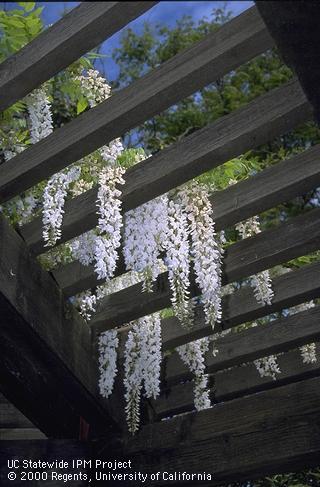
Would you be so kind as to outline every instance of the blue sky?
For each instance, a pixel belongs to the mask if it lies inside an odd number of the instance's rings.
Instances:
[[[206,16],[209,18],[213,9],[220,7],[226,4],[228,9],[236,16],[254,4],[252,1],[243,0],[241,1],[166,1],[160,2],[140,17],[129,24],[136,32],[141,31],[144,22],[147,21],[154,25],[158,23],[169,26],[173,26],[177,20],[185,15],[189,15],[196,21]],[[46,26],[58,21],[64,10],[73,8],[77,6],[80,2],[37,2],[37,5],[43,6],[43,19]],[[111,55],[114,48],[118,46],[121,35],[120,31],[107,40],[103,45],[101,52],[106,56],[103,60],[104,70],[109,80],[113,80],[116,76],[118,71],[116,63],[112,59]],[[15,6],[13,2],[6,6],[9,7]],[[4,2],[1,2],[2,7]]]

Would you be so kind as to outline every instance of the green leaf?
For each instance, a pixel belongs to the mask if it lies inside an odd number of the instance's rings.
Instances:
[[[36,2],[18,2],[18,5],[23,8],[26,12],[29,12],[35,8]]]
[[[86,98],[82,97],[78,100],[77,105],[77,114],[79,114],[83,112],[88,106],[88,102],[87,102]]]

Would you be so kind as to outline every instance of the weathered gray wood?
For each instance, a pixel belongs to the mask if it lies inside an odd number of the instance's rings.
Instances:
[[[257,11],[254,7],[222,26],[219,30],[185,51],[177,55],[126,88],[116,93],[103,103],[81,115],[49,136],[0,166],[0,202],[3,202],[98,148],[189,95],[264,51],[272,46],[272,42]],[[282,113],[282,117],[294,119],[297,109],[301,114],[301,120],[304,120],[309,107],[297,85],[299,95],[292,107],[290,115]],[[141,193],[137,170],[135,180],[140,189],[133,185],[128,203],[132,205],[135,198]],[[207,155],[198,171],[212,167],[211,155]],[[276,124],[265,123],[262,133],[271,131]],[[157,180],[149,187],[153,192],[162,178],[159,174]],[[262,143],[267,139],[260,132],[257,143]],[[284,95],[279,101],[281,107],[287,106]],[[231,151],[223,155],[230,157]],[[250,142],[256,135],[252,134],[250,138]],[[242,138],[249,137],[243,134]]]
[[[39,430],[35,428],[5,428],[7,429],[0,428],[0,441],[5,440],[35,440],[46,439],[46,436]]]
[[[300,350],[292,350],[282,355],[278,356],[277,360],[281,374],[278,375],[276,380],[270,377],[261,377],[253,363],[243,364],[240,366],[218,372],[210,376],[211,387],[210,394],[213,403],[222,402],[247,395],[255,393],[259,391],[271,389],[286,384],[295,382],[320,375],[320,368],[319,359],[317,362],[310,364],[303,363]],[[193,381],[176,385],[168,389],[163,391],[159,398],[152,401],[152,406],[158,419],[193,410],[194,406]],[[319,342],[316,347],[320,347]]]
[[[195,473],[206,472],[212,474],[212,478],[206,485],[215,485],[254,478],[284,471],[290,471],[315,465],[319,462],[320,448],[320,378],[313,378],[298,383],[287,385],[221,404],[217,404],[214,408],[197,413],[192,413],[169,420],[145,426],[137,435],[124,441],[122,447],[114,448],[112,452],[122,454],[131,459],[136,469],[147,473],[156,472],[185,472]],[[205,485],[205,483],[192,480],[192,485]],[[105,450],[107,455],[111,448],[106,441]],[[156,485],[167,484],[167,480],[163,480]],[[101,452],[101,441],[97,446]],[[150,480],[149,485],[155,484]]]
[[[320,168],[319,164],[320,150],[320,144],[310,149],[287,160],[281,162],[270,168],[265,169],[256,175],[236,184],[225,190],[214,193],[211,197],[211,201],[214,211],[216,230],[222,230],[244,219],[252,216],[304,193],[320,185]],[[76,261],[53,271],[54,277],[67,296],[71,296],[97,285],[98,280],[92,266],[84,266]],[[125,272],[125,267],[121,250],[117,268],[117,275]],[[22,234],[26,237],[23,227]]]
[[[297,347],[320,339],[320,328],[319,324],[320,312],[320,307],[316,307],[310,310],[296,314],[292,316],[274,321],[272,323],[229,335],[217,340],[215,345],[219,352],[214,358],[211,350],[206,355],[205,363],[208,373],[212,373],[247,362],[270,355],[288,351]],[[192,377],[189,370],[176,353],[169,356],[165,364],[165,382],[168,384],[175,384]]]
[[[285,2],[271,1],[258,1],[256,4],[270,31],[285,62],[296,72],[308,98],[313,105],[316,118],[320,123],[320,74],[317,68],[319,57],[319,53],[317,47],[320,41],[319,27],[320,17],[319,6],[317,1],[300,2],[292,1]]]
[[[75,311],[71,305],[66,303],[61,291],[52,278],[40,265],[31,258],[23,241],[2,217],[0,223],[0,300],[1,306],[0,335],[1,388],[6,397],[33,421],[38,427],[53,434],[52,428],[57,427],[56,436],[79,425],[79,416],[84,417],[93,427],[97,424],[110,428],[117,428],[109,413],[106,403],[99,400],[97,385],[97,365],[92,356],[90,329]],[[48,421],[50,414],[53,419]]]
[[[33,426],[31,422],[15,407],[0,393],[0,429],[21,428],[32,428]]]
[[[83,2],[14,55],[9,58],[0,65],[0,90],[2,94],[0,101],[0,110],[2,111],[63,69],[119,30],[158,2]]]
[[[187,181],[212,168],[217,166],[246,151],[252,149],[293,128],[310,118],[311,110],[299,85],[296,81],[292,81],[287,84],[268,93],[251,102],[246,106],[219,119],[212,124],[159,152],[152,157],[129,169],[125,176],[126,184],[123,189],[122,204],[124,212],[131,209]],[[96,187],[66,203],[61,243],[97,225],[96,205],[97,193]],[[21,233],[32,251],[36,253],[44,252],[44,244],[42,236],[42,217],[36,219],[21,229]],[[3,179],[4,187],[10,176],[10,172],[21,172],[21,162],[18,170],[16,165],[10,166],[9,163],[0,167],[0,175]]]
[[[316,209],[307,213],[291,219],[286,223],[270,229],[250,238],[238,242],[228,247],[225,256],[223,266],[223,285],[247,277],[263,270],[288,261],[301,255],[307,254],[320,248],[320,209]],[[96,313],[91,322],[92,326],[99,332],[130,321],[137,318],[159,310],[170,305],[170,291],[167,273],[162,273],[157,280],[153,293],[142,293],[142,285],[138,284],[108,296],[101,301]],[[199,294],[193,282],[191,289],[191,295]]]
[[[247,286],[228,295],[222,299],[222,319],[221,323],[217,323],[215,327],[216,332],[227,329],[248,321],[252,321],[291,306],[299,304],[316,298],[320,296],[320,263],[319,262],[303,267],[298,270],[287,273],[272,280],[272,286],[274,293],[274,297],[271,305],[264,306],[258,303],[250,286]],[[203,312],[201,306],[195,307],[195,316],[194,325],[191,330],[187,330],[182,327],[177,318],[173,317],[163,319],[161,324],[162,330],[162,342],[163,350],[169,350],[178,346],[189,342],[212,334],[212,327],[206,324]]]

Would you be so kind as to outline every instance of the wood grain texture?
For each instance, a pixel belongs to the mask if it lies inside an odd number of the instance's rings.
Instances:
[[[243,364],[240,366],[218,372],[209,376],[210,385],[210,395],[213,403],[224,402],[235,398],[278,387],[282,385],[295,382],[320,375],[320,368],[319,361],[312,364],[307,364],[302,362],[301,354],[299,350],[292,350],[282,355],[278,356],[277,360],[281,374],[277,375],[276,381],[270,377],[261,377],[253,363]],[[160,397],[152,401],[152,407],[155,412],[157,419],[193,410],[194,408],[193,380],[185,383],[176,385],[168,389],[162,391]],[[316,347],[320,347],[319,342]]]
[[[208,126],[161,151],[129,169],[125,176],[126,183],[122,190],[122,205],[123,211],[129,210],[233,158],[245,152],[271,140],[275,137],[294,128],[311,117],[311,109],[297,81],[292,81],[254,100],[244,107],[220,118]],[[67,202],[65,206],[65,214],[62,227],[62,237],[59,244],[94,227],[97,223],[96,204],[98,190],[94,188]],[[31,250],[37,254],[45,250],[42,235],[42,218],[39,217],[21,229],[21,233]],[[0,167],[0,175],[3,181],[0,185],[1,196],[1,184],[5,185],[12,171],[20,173],[22,166],[10,165],[11,160]],[[28,167],[25,162],[23,167]]]
[[[119,30],[158,2],[142,2],[84,2],[72,10],[60,20],[47,29],[17,53],[10,57],[0,65],[0,90],[2,94],[0,101],[0,111],[5,109],[66,67]]]
[[[320,183],[320,168],[319,164],[320,152],[320,144],[305,151],[262,171],[256,175],[234,185],[224,190],[215,193],[210,197],[214,212],[215,225],[217,230],[222,230],[240,221],[280,204],[317,187]],[[99,282],[92,266],[84,266],[77,261],[53,270],[54,277],[67,296],[71,296],[97,285]],[[119,275],[126,271],[121,250],[117,267],[116,274]],[[26,237],[25,226],[22,230],[22,236]]]
[[[222,322],[215,325],[215,331],[220,331],[231,328],[245,322],[255,320],[294,305],[302,303],[320,297],[320,263],[316,263],[305,266],[295,271],[287,273],[272,280],[272,288],[274,292],[274,297],[271,305],[264,306],[258,303],[250,286],[246,286],[222,298]],[[206,324],[202,308],[199,304],[195,309],[195,315],[194,326],[190,331],[183,328],[176,317],[164,318],[161,323],[162,331],[162,342],[163,350],[169,350],[178,346],[189,342],[212,334],[212,327]]]
[[[66,303],[61,291],[48,273],[42,269],[38,263],[31,258],[23,241],[2,217],[0,223],[0,296],[1,308],[0,331],[1,388],[6,397],[44,431],[53,434],[52,428],[57,427],[56,435],[62,435],[67,430],[78,428],[80,415],[91,424],[116,429],[115,423],[109,414],[107,404],[99,399],[97,381],[97,365],[92,356],[90,329],[79,316],[70,304]],[[57,411],[64,407],[66,411],[58,416]]]
[[[251,329],[225,336],[217,340],[215,345],[219,352],[214,358],[211,348],[207,354],[205,360],[207,373],[212,373],[270,355],[288,351],[308,343],[320,340],[320,328],[319,324],[320,312],[320,307],[316,307],[312,309],[289,317],[277,320],[267,325],[262,325]],[[184,380],[188,380],[192,376],[189,370],[176,353],[169,356],[164,366],[165,370],[165,383],[169,385],[178,383]]]
[[[29,419],[28,419],[0,393],[0,429],[7,429],[28,428],[32,428],[33,426]]]
[[[297,470],[315,465],[319,462],[320,448],[320,378],[314,378],[297,383],[287,385],[217,405],[211,409],[197,413],[192,413],[169,420],[144,426],[137,435],[124,441],[122,447],[113,449],[114,453],[130,458],[138,470],[148,473],[162,471],[171,472],[212,473],[212,480],[208,483],[193,481],[191,485],[219,485],[233,481],[258,478],[278,472]],[[106,455],[112,446],[105,440]],[[101,452],[103,442],[99,442],[96,449]],[[167,484],[164,480],[156,485]]]
[[[307,213],[291,219],[286,223],[280,225],[229,246],[225,253],[223,264],[223,272],[222,283],[226,284],[247,277],[263,270],[288,261],[299,256],[308,254],[320,248],[320,209],[315,209]],[[97,307],[97,311],[91,321],[91,325],[99,332],[129,322],[134,319],[157,311],[170,305],[170,288],[166,271],[159,276],[152,293],[142,293],[142,285],[138,284],[112,294],[104,298]],[[192,296],[199,295],[193,280],[190,291]]]
[[[179,54],[122,90],[113,94],[109,99],[79,116],[41,141],[26,150],[0,167],[0,202],[3,202],[72,163],[119,136],[182,99],[271,47],[272,42],[256,9],[252,8],[224,25],[216,32],[209,35],[203,40]],[[130,196],[131,202],[141,191],[134,186]],[[211,163],[209,155],[202,165],[209,168]],[[279,101],[280,105],[286,104],[284,99]],[[137,173],[135,181],[139,184],[139,178]],[[152,184],[153,190],[160,182]],[[264,130],[270,130],[267,123]],[[289,118],[294,116],[294,109]]]

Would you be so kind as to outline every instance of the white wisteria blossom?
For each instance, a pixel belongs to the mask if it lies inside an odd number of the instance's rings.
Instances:
[[[99,338],[99,369],[100,373],[99,382],[99,386],[100,394],[107,399],[112,392],[117,372],[117,350],[119,343],[118,334],[117,330],[113,329],[102,333]]]
[[[270,377],[274,380],[276,380],[276,375],[281,373],[277,360],[277,357],[274,355],[269,355],[271,356],[261,358],[254,361],[254,363],[261,377]]]
[[[76,238],[71,241],[71,248],[72,254],[74,258],[80,261],[80,263],[86,266],[94,262],[95,252],[94,254],[95,248],[95,244],[96,234],[94,229],[83,234]]]
[[[139,427],[140,407],[140,402],[142,386],[144,384],[145,393],[146,397],[155,399],[160,393],[161,342],[161,332],[160,317],[158,313],[141,318],[131,323],[132,328],[129,332],[125,348],[125,360],[124,364],[125,376],[124,380],[126,405],[126,411],[128,428],[133,435]]]
[[[221,249],[219,243],[219,237],[216,235],[212,208],[206,188],[203,185],[193,182],[179,192],[179,196],[187,214],[190,222],[191,250],[195,274],[195,279],[201,292],[201,299],[203,304],[206,322],[214,328],[215,323],[220,321],[221,317]]]
[[[274,294],[272,287],[272,281],[268,270],[265,270],[252,276],[250,280],[250,284],[254,292],[255,297],[258,302],[263,305],[271,305]],[[256,235],[261,232],[260,226],[260,222],[258,216],[255,216],[245,221],[241,222],[236,225],[236,228],[240,235],[242,239],[248,238]]]
[[[167,195],[163,195],[136,208],[127,212],[125,216],[123,254],[127,270],[133,270],[143,274],[143,291],[151,292],[153,283],[156,279],[161,271],[159,260],[160,253],[164,246],[167,234],[168,206],[168,199]]]
[[[186,364],[190,371],[194,376],[194,406],[197,411],[203,410],[211,407],[208,384],[208,376],[205,372],[205,354],[209,349],[210,341],[208,337],[183,345],[177,348],[178,353],[185,364]]]
[[[111,92],[111,87],[107,82],[105,78],[100,75],[99,71],[93,69],[89,69],[86,74],[87,75],[82,75],[77,78],[80,82],[86,96],[88,100],[89,106],[92,108],[98,104],[106,100],[110,96]]]
[[[271,355],[266,357],[260,358],[254,361],[254,364],[257,370],[262,378],[266,377],[270,377],[274,380],[276,380],[276,375],[282,373],[278,364],[276,355]],[[253,327],[257,327],[259,323],[255,322],[254,322],[250,325]]]
[[[300,347],[300,351],[303,361],[303,363],[309,364],[316,363],[317,361],[316,348],[316,344],[314,343],[309,343],[311,344],[307,344]],[[310,302],[303,303],[295,306],[289,309],[288,312],[289,315],[293,315],[300,312],[306,311],[315,307],[315,305],[314,301],[310,301]]]
[[[133,434],[138,430],[140,419],[140,404],[142,384],[141,350],[141,342],[139,332],[139,325],[135,324],[128,334],[128,337],[125,345],[124,360],[124,387],[125,385],[126,415],[127,423],[129,432]]]
[[[89,290],[79,294],[76,298],[74,302],[74,304],[78,303],[80,315],[87,321],[89,321],[90,320],[92,315],[95,311],[96,304],[97,302],[97,298],[95,294],[94,294]]]
[[[51,134],[53,130],[53,122],[52,118],[51,105],[47,96],[46,92],[44,88],[40,88],[33,91],[27,98],[27,107],[29,115],[30,125],[30,136],[32,144],[36,143]]]
[[[121,211],[121,202],[120,198],[121,192],[116,186],[124,183],[123,175],[125,170],[120,166],[107,166],[101,172],[99,179],[99,185],[97,205],[98,207],[98,235],[95,240],[94,252],[95,260],[95,270],[99,279],[110,279],[113,275],[115,271],[118,258],[118,248],[120,247],[121,237],[122,218]]]
[[[187,216],[183,210],[182,205],[177,202],[170,200],[168,204],[168,222],[167,237],[165,241],[166,254],[165,263],[168,268],[168,276],[171,292],[171,301],[174,313],[184,327],[191,328],[193,324],[192,302],[189,298],[190,290],[189,292],[190,282],[189,276],[190,272],[190,264],[189,262],[190,256],[188,225]]]
[[[70,184],[79,178],[80,172],[80,167],[75,166],[68,170],[60,172],[52,176],[49,180],[45,188],[43,196],[43,238],[46,243],[45,246],[53,246],[61,237],[61,229],[63,218],[65,201]]]

